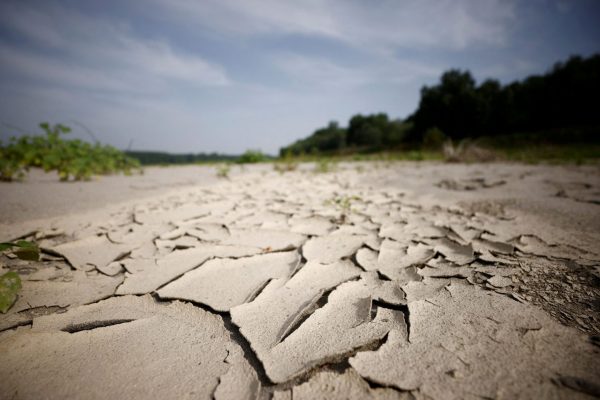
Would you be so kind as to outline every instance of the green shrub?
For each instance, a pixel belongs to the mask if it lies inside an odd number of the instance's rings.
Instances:
[[[39,125],[45,131],[45,136],[30,136],[12,137],[6,146],[0,145],[0,180],[9,181],[23,178],[30,167],[38,167],[47,172],[56,170],[61,181],[66,181],[72,178],[76,180],[88,180],[94,175],[104,175],[119,172],[130,174],[133,170],[141,168],[139,162],[110,145],[92,144],[77,139],[71,140],[64,140],[61,136],[67,134],[72,130],[68,127],[60,124],[50,126],[47,122]]]
[[[259,150],[247,150],[238,158],[237,163],[243,164],[252,163],[256,163],[263,162],[268,160],[268,157]]]

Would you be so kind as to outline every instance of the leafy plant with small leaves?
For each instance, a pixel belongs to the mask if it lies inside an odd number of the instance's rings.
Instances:
[[[126,155],[114,147],[97,143],[93,144],[77,139],[69,140],[64,140],[62,136],[72,132],[69,127],[61,124],[51,125],[43,122],[40,127],[46,135],[12,137],[4,147],[0,142],[0,180],[7,181],[24,178],[30,167],[38,167],[47,172],[56,171],[61,181],[66,181],[70,179],[81,180],[89,180],[94,175],[105,175],[120,172],[130,175],[133,170],[140,169],[140,165],[138,161]]]

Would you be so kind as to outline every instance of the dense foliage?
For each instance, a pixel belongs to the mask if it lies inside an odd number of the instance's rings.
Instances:
[[[563,141],[586,142],[599,140],[600,116],[595,95],[600,92],[600,54],[585,59],[573,56],[565,63],[557,63],[546,75],[529,77],[525,80],[504,85],[490,78],[478,86],[469,71],[450,70],[444,73],[437,85],[422,88],[420,102],[416,111],[403,121],[389,119],[386,114],[356,115],[351,118],[346,129],[333,121],[326,127],[318,129],[310,136],[281,149],[281,155],[288,154],[344,153],[360,150],[376,150],[424,146],[428,148],[437,147],[447,138],[456,139],[503,136],[514,138],[524,132],[537,133],[535,138],[554,143]]]
[[[518,132],[528,132],[569,127],[580,127],[600,125],[600,115],[595,97],[600,90],[600,54],[586,59],[573,57],[563,64],[558,62],[548,74],[540,76],[531,76],[521,82],[516,82],[503,86],[498,81],[489,79],[478,85],[468,71],[451,70],[443,74],[438,85],[422,88],[419,108],[410,118],[414,123],[413,139],[420,139],[429,128],[436,127],[452,138],[488,136]]]
[[[47,171],[56,171],[63,182],[70,179],[81,180],[88,180],[94,175],[101,175],[119,172],[129,173],[139,167],[139,162],[127,156],[122,152],[114,147],[97,143],[91,144],[78,139],[68,140],[63,139],[63,135],[70,133],[70,127],[59,124],[51,126],[46,122],[39,125],[46,135],[12,137],[7,145],[0,144],[0,180],[8,181],[23,178],[30,167],[38,167]]]
[[[404,123],[399,120],[390,120],[385,113],[370,115],[356,115],[351,119],[347,128],[340,127],[337,122],[331,121],[327,127],[319,129],[311,136],[297,141],[291,145],[280,150],[280,155],[291,154],[297,155],[304,154],[314,154],[322,152],[330,153],[364,149],[373,150],[396,146],[401,144],[411,126],[411,123]]]

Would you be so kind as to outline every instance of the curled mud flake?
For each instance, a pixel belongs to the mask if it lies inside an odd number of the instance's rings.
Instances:
[[[216,224],[196,224],[191,227],[187,228],[185,231],[187,235],[194,237],[204,242],[218,242],[226,240],[229,236],[229,230],[224,225],[215,223]]]
[[[259,253],[261,250],[253,247],[210,245],[206,244],[198,247],[182,250],[177,250],[160,259],[156,263],[156,267],[151,267],[152,263],[144,264],[146,261],[137,261],[149,267],[127,276],[123,284],[117,289],[117,294],[121,295],[128,294],[143,294],[151,292],[181,276],[187,272],[201,265],[208,260],[215,257],[239,257],[248,256]]]
[[[495,275],[487,280],[487,282],[496,288],[504,288],[513,284],[512,280],[508,277],[501,276]]]
[[[474,261],[475,257],[474,251],[472,245],[461,245],[448,239],[444,239],[437,240],[435,247],[435,251],[440,253],[444,255],[446,259],[455,263],[459,265],[464,265]]]
[[[365,238],[363,236],[349,235],[335,235],[331,234],[327,236],[315,237],[307,241],[303,247],[302,251],[305,258],[310,261],[315,261],[325,263],[330,263],[335,262],[343,258],[352,256],[364,243]]]
[[[254,247],[261,249],[269,248],[273,251],[285,251],[295,249],[301,246],[306,239],[304,235],[285,231],[270,230],[262,229],[235,229],[231,228],[229,237],[220,243],[226,245]]]
[[[215,310],[228,311],[232,307],[242,304],[261,286],[266,286],[269,280],[277,278],[289,277],[295,269],[300,260],[297,251],[274,253],[236,259],[215,259],[207,262],[199,268],[188,273],[157,291],[160,297],[166,299],[182,299],[204,304]]]
[[[117,325],[126,323],[134,321],[133,319],[110,319],[108,320],[96,321],[92,321],[80,324],[69,325],[62,329],[63,332],[72,333],[102,328]]]
[[[120,261],[114,261],[109,264],[105,266],[101,267],[96,267],[100,272],[108,276],[114,276],[122,272],[123,272],[123,267]]]
[[[118,285],[123,282],[123,275],[110,276],[106,276],[95,271],[88,273],[81,271],[69,271],[62,279],[43,281],[25,281],[16,303],[10,311],[17,312],[38,307],[65,307],[86,304],[106,298],[113,295]]]
[[[89,265],[97,267],[104,268],[114,261],[124,257],[132,251],[132,246],[124,244],[116,244],[112,242],[104,235],[98,236],[91,236],[84,239],[66,243],[55,247],[52,250],[64,256],[75,269],[89,270]]]
[[[179,228],[163,233],[158,237],[162,240],[173,240],[177,239],[182,236],[186,233],[185,229]]]
[[[356,260],[358,264],[362,268],[367,271],[372,271],[377,270],[379,266],[378,261],[379,252],[375,251],[368,248],[362,248],[357,251],[356,256]]]

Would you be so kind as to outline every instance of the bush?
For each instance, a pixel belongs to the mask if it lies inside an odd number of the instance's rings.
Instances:
[[[431,150],[438,150],[442,149],[442,147],[446,139],[446,135],[437,127],[434,127],[427,130],[424,135],[423,140],[423,148]]]
[[[32,136],[12,137],[6,146],[0,145],[0,181],[10,181],[23,178],[30,167],[38,167],[47,172],[52,171],[57,171],[61,181],[66,181],[72,178],[76,180],[88,180],[94,175],[104,175],[119,172],[127,174],[140,167],[139,162],[113,147],[97,143],[93,145],[78,139],[70,140],[64,140],[61,135],[67,134],[72,130],[68,127],[60,124],[51,126],[47,123],[43,123],[39,125],[44,131],[46,136]]]
[[[245,152],[238,158],[237,163],[242,164],[263,162],[268,160],[268,157],[259,150],[248,150]]]

